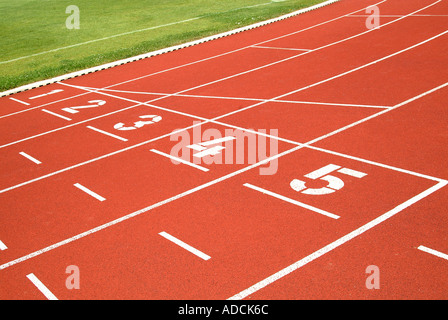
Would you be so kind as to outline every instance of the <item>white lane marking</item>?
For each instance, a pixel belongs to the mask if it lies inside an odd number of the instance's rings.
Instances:
[[[228,300],[241,300],[258,291],[296,270],[317,259],[360,235],[383,222],[415,203],[426,197],[436,191],[447,185],[448,182],[439,182],[439,183],[408,200],[382,215],[357,229],[342,237],[328,245],[318,250],[304,258],[298,261],[270,276],[252,286],[229,298]]]
[[[310,49],[306,49],[290,48],[279,47],[265,46],[263,46],[255,45],[251,47],[254,48],[271,49],[278,50],[282,50],[299,51],[311,51]]]
[[[33,273],[31,273],[26,276],[44,295],[48,300],[58,300],[54,294],[36,277]]]
[[[418,249],[425,252],[433,255],[443,259],[448,260],[448,255],[430,248],[426,247],[422,245],[421,245],[416,249]]]
[[[15,98],[10,97],[9,99],[25,105],[29,105],[27,106],[31,105],[28,103]]]
[[[122,141],[128,141],[128,139],[124,138],[108,132],[102,130],[91,126],[88,126],[86,127],[92,130],[109,136]]]
[[[326,211],[306,204],[289,198],[267,190],[253,185],[245,182],[244,186],[259,192],[269,195],[273,197],[287,202],[304,208],[326,216],[334,219],[338,219],[341,217],[339,216]]]
[[[209,260],[211,257],[204,253],[198,250],[182,241],[169,234],[165,232],[160,232],[159,235],[174,243],[190,252],[203,259],[204,260]]]
[[[4,250],[8,249],[6,245],[0,240],[0,250],[4,251]]]
[[[43,97],[50,95],[51,95],[64,91],[63,89],[57,89],[53,90],[47,93],[35,96],[34,96],[27,99],[31,100]]]
[[[207,172],[210,170],[206,168],[180,158],[173,156],[157,150],[155,149],[151,149],[150,151],[152,152],[168,158],[169,158],[173,160],[184,164],[195,168],[205,172]]]
[[[347,168],[343,168],[339,170],[338,171],[338,172],[354,177],[358,178],[362,178],[366,176],[367,174],[362,172]]]
[[[325,166],[310,173],[304,176],[310,179],[317,179],[322,177],[336,170],[341,168],[342,167],[332,164],[328,164],[330,165]]]
[[[53,112],[45,109],[41,109],[42,111],[52,115],[63,119],[69,121],[73,120],[69,118],[59,114]]]
[[[19,154],[23,156],[33,162],[37,164],[41,164],[41,161],[40,161],[24,152],[20,152]]]
[[[106,200],[105,198],[92,191],[89,189],[78,183],[75,183],[74,186],[79,189],[93,197],[102,202]]]

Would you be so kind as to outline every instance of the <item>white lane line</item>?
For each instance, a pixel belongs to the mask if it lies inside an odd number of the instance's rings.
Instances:
[[[180,158],[173,156],[157,150],[155,149],[151,149],[150,151],[152,152],[168,158],[186,165],[193,167],[202,171],[207,172],[210,170],[206,168]]]
[[[4,250],[8,249],[6,245],[0,240],[0,250],[4,251]]]
[[[211,257],[200,251],[196,249],[182,241],[169,234],[165,232],[160,232],[159,235],[160,235],[168,240],[173,242],[174,243],[190,252],[203,259],[204,260],[209,260]]]
[[[26,276],[45,296],[48,300],[58,300],[54,294],[36,277],[33,273],[31,273]]]
[[[354,177],[358,178],[362,178],[366,176],[367,174],[362,172],[347,168],[343,168],[339,170],[338,171],[338,172]]]
[[[42,111],[57,117],[64,119],[68,121],[69,121],[73,120],[69,118],[53,112],[45,109],[41,109]]]
[[[341,168],[342,167],[332,164],[330,164],[322,168],[316,170],[310,173],[304,176],[310,179],[317,179],[322,177],[332,172]]]
[[[56,94],[57,93],[65,91],[62,89],[56,89],[54,90],[53,90],[47,93],[35,96],[29,98],[27,99],[31,100],[43,97],[50,95]]]
[[[37,164],[41,164],[42,162],[31,156],[24,152],[20,152],[19,154],[23,156],[33,162]]]
[[[87,128],[88,128],[95,131],[109,136],[125,142],[129,140],[125,138],[124,138],[108,132],[102,130],[91,126],[87,126]]]
[[[329,252],[337,248],[360,235],[383,222],[415,203],[447,185],[448,182],[439,182],[439,183],[408,200],[375,219],[324,247],[285,268],[237,294],[229,298],[228,300],[241,300],[271,284],[296,270],[317,259]]]
[[[106,200],[105,198],[92,191],[89,189],[78,183],[77,182],[74,186],[79,189],[93,197],[102,202]]]
[[[26,102],[22,101],[18,99],[12,98],[13,97],[9,98],[9,99],[25,105],[28,105],[29,107],[30,104]]]
[[[422,245],[421,245],[416,249],[418,249],[425,252],[436,256],[443,259],[448,260],[448,254],[445,254],[441,252],[437,251],[433,249],[431,249]]]
[[[299,51],[311,51],[310,49],[306,49],[290,48],[279,47],[263,46],[255,45],[251,47],[254,48],[271,49],[278,50],[282,50]]]
[[[83,86],[79,89],[90,90],[96,93],[108,92],[136,94],[165,96],[169,97],[173,96],[177,97],[198,98],[210,99],[233,100],[267,102],[285,103],[300,104],[304,104],[334,106],[360,107],[371,108],[377,108],[384,109],[393,108],[390,106],[371,105],[359,104],[336,103],[316,101],[312,101],[286,100],[279,99],[275,100],[258,98],[238,97],[224,96],[218,96],[187,94],[172,94],[156,92],[147,92],[137,91],[121,90],[101,88],[97,88],[91,87]]]
[[[315,207],[306,204],[289,198],[278,194],[259,187],[253,185],[245,182],[244,186],[259,192],[269,195],[273,197],[287,202],[304,208],[315,212],[326,216],[334,219],[338,219],[341,217],[340,216],[333,214]]]

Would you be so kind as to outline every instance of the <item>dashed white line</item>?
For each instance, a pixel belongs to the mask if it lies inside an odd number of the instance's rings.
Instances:
[[[259,187],[253,185],[245,182],[244,186],[259,192],[269,195],[273,197],[287,202],[304,208],[315,212],[329,217],[334,219],[338,219],[341,217],[339,216],[331,213],[315,207],[306,204],[289,198],[278,194]]]
[[[157,150],[155,149],[151,149],[150,151],[163,156],[169,158],[173,160],[190,166],[205,172],[207,172],[210,170],[208,169],[193,163],[177,157],[173,156]]]
[[[75,186],[75,187],[83,191],[93,197],[102,202],[106,200],[105,198],[92,191],[89,189],[78,183],[77,183],[73,185]]]
[[[69,118],[59,114],[53,112],[45,109],[41,109],[42,111],[57,117],[64,119],[68,121],[69,121],[73,120]]]
[[[176,244],[190,252],[203,259],[204,260],[209,260],[211,257],[204,253],[196,249],[182,241],[169,234],[165,232],[160,232],[159,235],[160,235],[170,241],[171,241]]]
[[[95,131],[109,136],[125,142],[129,140],[125,138],[124,138],[108,132],[102,130],[91,126],[87,126],[87,128],[88,128]]]
[[[417,248],[420,250],[425,252],[436,256],[443,259],[448,260],[448,254],[445,254],[441,252],[437,251],[433,249],[431,249],[422,245],[421,245]]]
[[[33,273],[29,274],[28,273],[27,277],[45,296],[48,300],[58,300],[54,294],[36,277]]]
[[[42,162],[31,156],[24,152],[20,152],[19,154],[23,156],[33,162],[37,164],[41,164]]]

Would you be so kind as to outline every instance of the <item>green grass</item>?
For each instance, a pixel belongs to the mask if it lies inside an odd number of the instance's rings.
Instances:
[[[282,2],[272,2],[265,0],[87,0],[0,0],[0,36],[1,40],[0,55],[0,91],[11,89],[22,85],[133,56],[197,39],[237,28],[271,18],[319,3],[325,0],[286,0]],[[77,5],[80,10],[80,29],[67,30],[65,22],[69,15],[65,13],[68,5]],[[198,18],[191,21],[115,37],[120,34],[181,21],[194,18]],[[64,48],[57,51],[42,53],[59,48]],[[99,39],[116,36],[106,40]]]

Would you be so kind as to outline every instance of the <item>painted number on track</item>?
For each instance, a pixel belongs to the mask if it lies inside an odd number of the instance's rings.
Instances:
[[[367,175],[367,174],[354,170],[346,168],[341,167],[333,164],[328,164],[330,165],[325,166],[306,175],[305,176],[306,178],[314,180],[318,179],[323,180],[328,182],[327,187],[317,188],[307,188],[305,181],[295,179],[291,181],[290,185],[292,189],[298,192],[309,195],[324,195],[336,192],[344,187],[344,183],[343,180],[333,175],[328,174],[337,170],[337,172],[357,178],[361,178]]]

